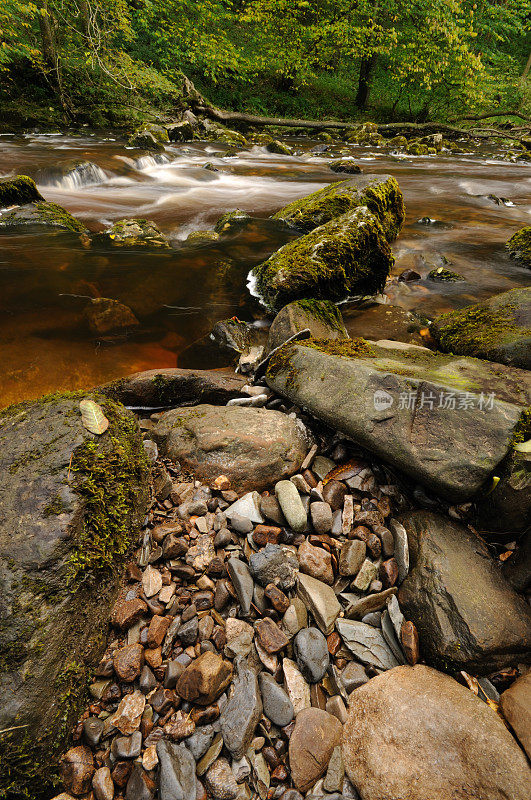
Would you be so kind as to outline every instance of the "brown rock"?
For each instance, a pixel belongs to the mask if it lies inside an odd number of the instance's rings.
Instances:
[[[177,711],[171,718],[168,723],[164,727],[164,731],[166,735],[174,741],[179,741],[193,734],[196,726],[194,721],[181,711]]]
[[[271,583],[265,587],[265,595],[278,613],[285,613],[290,605],[290,601],[286,594],[279,589],[275,584]]]
[[[130,644],[119,649],[115,652],[113,660],[115,673],[123,682],[133,682],[140,674],[143,665],[144,657],[144,652],[143,647],[139,644]]]
[[[342,642],[341,638],[338,633],[334,631],[327,638],[327,646],[328,650],[331,655],[335,655],[342,646]]]
[[[179,558],[187,554],[188,548],[188,543],[183,537],[173,533],[169,533],[164,540],[162,546],[163,557],[166,559],[172,559]]]
[[[340,742],[341,738],[342,726],[338,719],[325,711],[317,708],[308,708],[300,711],[297,715],[293,732],[290,739],[289,748],[289,757],[292,779],[298,791],[305,792],[311,788],[326,771],[331,756],[334,749]]]
[[[260,644],[267,653],[277,653],[289,644],[289,639],[286,635],[270,617],[266,617],[255,624],[255,629],[258,640]]]
[[[152,617],[147,634],[147,643],[150,648],[154,648],[159,647],[162,643],[173,617],[156,615]]]
[[[398,564],[394,558],[391,558],[381,563],[379,573],[380,579],[384,588],[389,588],[395,585],[398,579]]]
[[[323,498],[331,507],[333,511],[340,510],[343,506],[344,500],[347,493],[347,489],[344,483],[334,480],[329,480],[323,488]]]
[[[297,555],[301,572],[308,575],[329,585],[333,585],[334,577],[331,555],[324,548],[314,546],[305,541],[300,545]]]
[[[348,577],[355,576],[358,572],[365,559],[366,553],[366,543],[358,539],[347,540],[342,546],[339,561],[339,571],[340,575]]]
[[[435,800],[527,800],[530,793],[530,773],[526,758],[498,715],[470,691],[448,676],[423,665],[395,667],[360,686],[350,695],[348,719],[344,727],[342,748],[346,772],[364,800]]]
[[[119,788],[124,788],[128,781],[132,768],[132,763],[128,761],[118,761],[115,765],[111,773],[114,784]]]
[[[382,547],[381,541],[378,536],[369,530],[366,526],[360,525],[353,529],[349,534],[349,539],[359,539],[365,543],[373,558],[380,558]]]
[[[528,757],[531,758],[531,670],[515,681],[508,690],[502,693],[500,701],[500,707],[503,714],[511,726],[520,743],[527,753]]]
[[[147,605],[141,598],[134,598],[126,601],[125,599],[119,598],[114,607],[111,616],[111,624],[122,630],[126,630],[136,623],[148,610]]]
[[[83,745],[69,749],[60,760],[60,776],[66,790],[72,794],[78,796],[85,794],[90,790],[92,780],[95,770],[92,751]]]
[[[92,780],[92,786],[96,800],[113,800],[114,796],[114,784],[111,775],[110,769],[107,767],[102,767],[96,771]]]
[[[258,524],[254,529],[252,536],[254,543],[259,547],[264,547],[267,543],[277,544],[282,530],[280,527]]]
[[[419,638],[417,630],[414,624],[410,621],[403,621],[400,631],[400,638],[402,647],[408,663],[413,666],[419,661]]]
[[[140,691],[136,690],[131,694],[129,694],[122,698],[115,713],[111,717],[112,724],[124,735],[130,735],[139,728],[141,719],[146,703],[145,697]]]
[[[231,682],[232,674],[232,667],[230,663],[223,660],[219,654],[207,651],[192,662],[184,671],[177,682],[176,691],[179,696],[188,701],[192,701],[203,706],[211,705],[222,693]]]
[[[152,669],[156,669],[162,665],[163,660],[161,647],[159,647],[146,649],[144,652],[145,661]]]

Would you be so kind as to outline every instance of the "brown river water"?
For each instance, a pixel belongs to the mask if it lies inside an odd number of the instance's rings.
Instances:
[[[216,321],[235,315],[259,326],[268,325],[266,312],[247,287],[248,271],[291,237],[266,218],[285,204],[344,176],[331,173],[327,158],[310,150],[323,144],[305,139],[289,140],[299,155],[281,157],[256,146],[227,159],[212,154],[225,148],[211,143],[174,144],[161,159],[127,147],[123,141],[109,137],[30,134],[0,136],[0,175],[27,174],[35,178],[44,197],[67,208],[92,230],[100,230],[119,218],[138,217],[152,219],[172,240],[173,249],[165,252],[115,252],[83,248],[78,238],[64,233],[0,233],[0,406],[39,396],[45,392],[91,387],[138,370],[176,366],[211,367],[190,345],[207,335]],[[390,281],[381,299],[429,318],[517,286],[530,286],[531,272],[509,258],[503,244],[520,227],[531,224],[531,166],[502,160],[499,155],[478,150],[458,156],[414,157],[338,143],[330,151],[349,150],[366,173],[390,173],[397,178],[405,197],[408,217],[395,247],[395,278],[405,269],[415,269],[423,278],[417,283]],[[130,306],[142,324],[129,336],[94,339],[83,322],[82,310],[89,296],[115,298]],[[222,241],[194,248],[182,244],[190,231],[209,227],[222,214],[239,207],[256,218],[240,232]],[[430,269],[444,264],[465,277],[465,283],[436,283],[425,278]],[[97,164],[89,183],[82,183],[79,174],[63,176],[67,167],[78,160]],[[221,170],[216,173],[202,168],[208,160]],[[418,223],[419,218],[431,218],[432,224]],[[505,199],[499,205],[489,195]]]

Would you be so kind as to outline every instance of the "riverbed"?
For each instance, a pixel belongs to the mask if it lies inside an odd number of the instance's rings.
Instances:
[[[178,366],[211,367],[194,343],[202,340],[219,320],[234,316],[264,327],[271,321],[258,299],[248,292],[247,277],[252,266],[262,261],[292,236],[271,223],[267,217],[289,202],[344,177],[329,170],[330,155],[352,154],[365,173],[390,173],[397,178],[406,200],[406,219],[402,233],[393,246],[396,261],[392,276],[379,302],[388,302],[428,318],[518,286],[530,286],[530,271],[509,258],[504,244],[514,231],[531,223],[531,166],[479,148],[463,154],[417,157],[337,142],[329,146],[310,139],[288,139],[297,154],[291,156],[275,155],[256,145],[225,157],[226,146],[202,142],[169,145],[163,155],[149,155],[112,136],[54,134],[6,135],[0,137],[0,175],[27,174],[34,178],[46,199],[62,205],[93,231],[101,230],[120,218],[137,217],[152,219],[171,240],[173,249],[165,252],[113,252],[83,247],[78,237],[69,234],[33,232],[0,235],[0,405],[30,399],[47,392],[91,387],[138,370]],[[115,298],[131,307],[141,324],[128,336],[93,337],[81,315],[89,297]],[[198,247],[184,243],[190,231],[210,228],[219,216],[236,208],[249,212],[254,221],[235,235]],[[443,265],[466,278],[453,284],[428,280],[428,271]],[[415,270],[422,278],[412,283],[397,280],[404,270]],[[95,166],[91,170],[66,172],[73,163],[89,161]],[[208,162],[219,171],[203,168]]]

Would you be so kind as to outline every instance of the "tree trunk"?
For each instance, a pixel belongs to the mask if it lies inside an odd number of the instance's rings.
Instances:
[[[48,0],[42,0],[41,7],[44,12],[38,15],[41,38],[42,50],[44,63],[51,76],[54,88],[57,94],[61,106],[67,117],[71,116],[71,109],[64,92],[62,80],[61,66],[56,44],[56,41],[52,24],[52,18],[48,9]]]
[[[355,100],[355,104],[357,108],[362,109],[366,107],[369,97],[371,85],[371,78],[377,59],[377,54],[373,53],[372,55],[366,58],[362,58],[360,68],[357,94]]]

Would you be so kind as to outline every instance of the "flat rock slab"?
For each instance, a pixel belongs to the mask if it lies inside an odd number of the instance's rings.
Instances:
[[[245,377],[236,374],[231,370],[223,370],[215,371],[172,368],[164,368],[139,372],[107,384],[100,389],[101,392],[121,402],[126,406],[147,407],[181,406],[194,405],[201,403],[223,404],[229,400],[241,395],[241,388],[247,381]]]
[[[202,404],[193,408],[172,410],[162,415],[154,430],[154,435],[163,452],[192,471],[197,478],[210,481],[222,474],[228,477],[234,491],[260,490],[298,471],[311,443],[309,435],[302,424],[279,412],[265,409],[234,406],[224,407]]]
[[[470,691],[448,676],[422,665],[412,667],[402,666],[388,671],[356,689],[350,696],[348,718],[343,731],[342,749],[346,773],[364,800],[396,800],[401,797],[410,800],[480,800],[528,800],[531,786],[531,773],[525,756],[497,714]]]
[[[481,539],[470,532],[467,528],[431,512],[418,511],[401,518],[408,535],[411,560],[410,574],[401,585],[398,596],[401,612],[418,627],[422,655],[429,664],[445,670],[466,670],[475,675],[485,674],[528,658],[531,651],[531,609],[506,581]]]
[[[470,498],[479,490],[506,455],[523,411],[530,403],[531,375],[526,371],[475,359],[436,354],[423,348],[392,342],[369,342],[360,339],[344,342],[310,341],[285,345],[271,360],[266,376],[269,386],[369,450],[452,501]]]
[[[140,433],[132,414],[113,401],[102,399],[102,408],[110,423],[107,432],[96,437],[83,427],[79,405],[82,396],[53,396],[11,407],[0,414],[0,598],[0,650],[3,658],[0,673],[0,730],[19,725],[27,727],[2,736],[3,753],[0,758],[0,796],[6,785],[2,782],[16,780],[17,790],[27,789],[30,796],[37,796],[52,778],[58,750],[77,715],[75,698],[86,686],[87,669],[101,657],[111,607],[114,602],[123,556],[143,518],[148,496],[148,473]],[[114,529],[104,501],[101,512],[110,550],[108,569],[100,574],[90,556],[90,543],[98,542],[84,494],[89,481],[110,505],[120,503],[124,526]],[[29,758],[38,768],[24,771]],[[68,664],[77,665],[71,674],[64,671]],[[67,705],[64,701],[67,676],[69,689]],[[98,469],[94,469],[94,456],[101,458]],[[105,473],[106,458],[113,467]],[[30,772],[36,783],[27,784]],[[24,756],[22,763],[16,760],[21,751]],[[96,575],[98,580],[82,580]]]

